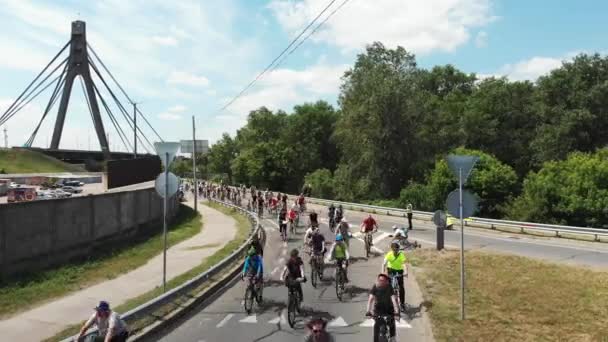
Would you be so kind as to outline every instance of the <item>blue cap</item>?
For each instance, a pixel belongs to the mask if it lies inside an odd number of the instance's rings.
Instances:
[[[95,309],[98,311],[110,311],[110,307],[108,302],[104,301],[100,301],[98,305]]]
[[[343,241],[343,237],[342,234],[337,234],[335,238],[336,241]]]

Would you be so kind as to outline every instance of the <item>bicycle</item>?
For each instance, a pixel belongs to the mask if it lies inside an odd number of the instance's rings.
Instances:
[[[297,214],[295,220],[295,227],[299,226],[300,216],[300,211],[297,211]],[[293,225],[292,226],[292,233],[295,233],[295,229]]]
[[[340,262],[337,263],[337,267],[335,283],[336,294],[339,301],[342,301],[344,292],[345,292],[346,274],[345,267],[346,269],[346,260],[343,260],[340,264]]]
[[[301,283],[305,282],[306,278],[298,278],[290,282],[288,280],[288,286],[289,290],[288,295],[288,321],[289,325],[293,328],[295,324],[296,315],[301,311],[301,302],[302,298],[301,298],[297,289],[294,285],[297,283]]]
[[[364,239],[365,246],[366,258],[370,258],[369,257],[371,250],[372,241],[373,235],[373,231],[368,231],[370,232],[365,232]]]
[[[392,273],[394,274],[389,274],[389,276],[391,280],[391,284],[393,291],[393,293],[397,299],[398,305],[401,307],[402,304],[405,305],[405,303],[400,303],[399,291],[400,289],[399,283],[398,279],[404,277],[404,275],[402,274]]]
[[[287,232],[287,221],[282,221],[284,222],[280,223],[280,231],[281,237],[284,242],[286,242],[288,241]]]
[[[373,324],[380,324],[378,331],[378,341],[383,342],[387,342],[391,341],[390,330],[390,324],[395,318],[389,315],[371,315],[369,312],[365,317],[371,317],[376,322]]]
[[[263,206],[258,206],[258,217],[263,218]]]
[[[335,233],[335,228],[336,226],[333,216],[330,216],[328,222],[329,220],[329,228],[332,233]]]
[[[247,314],[251,314],[253,307],[254,300],[259,304],[262,298],[262,282],[257,280],[255,275],[248,275],[248,284],[245,292],[244,299],[244,307]]]
[[[313,251],[311,257],[311,285],[316,288],[317,282],[317,278],[322,281],[323,277],[323,267],[324,269],[323,254],[319,253]]]

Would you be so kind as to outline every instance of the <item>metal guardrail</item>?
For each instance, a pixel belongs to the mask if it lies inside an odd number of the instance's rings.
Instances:
[[[191,279],[179,286],[170,290],[159,296],[121,315],[121,317],[129,326],[145,317],[157,317],[154,313],[166,305],[175,301],[185,294],[194,290],[211,278],[225,270],[226,267],[230,265],[236,260],[242,258],[246,252],[254,234],[259,234],[261,229],[261,224],[256,214],[245,209],[232,204],[209,198],[209,200],[233,209],[237,210],[247,216],[250,220],[252,224],[251,234],[247,240],[236,250],[217,264],[206,271]],[[91,328],[87,332],[82,339],[86,341],[97,333],[97,328]],[[70,342],[77,341],[76,336],[73,336],[61,341],[63,342]]]
[[[465,221],[465,226],[495,229],[505,228],[518,229],[524,234],[527,230],[534,230],[554,233],[556,237],[562,237],[560,233],[587,235],[593,235],[595,241],[600,241],[600,237],[608,237],[608,229],[603,229],[583,227],[546,224],[527,222],[491,219],[472,217]],[[308,198],[309,202],[321,204],[327,204],[334,203],[334,205],[342,205],[343,207],[355,209],[356,208],[362,211],[371,211],[375,213],[381,213],[386,212],[387,215],[391,215],[391,213],[398,213],[398,216],[406,216],[406,210],[398,208],[384,207],[362,204],[329,200],[314,198]],[[418,219],[431,220],[434,213],[422,211],[412,211],[414,218]]]

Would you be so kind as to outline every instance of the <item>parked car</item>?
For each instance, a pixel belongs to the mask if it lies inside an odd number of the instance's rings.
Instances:
[[[38,191],[36,192],[37,196],[37,199],[40,200],[47,200],[56,198],[56,196],[49,191]]]
[[[74,180],[72,181],[67,181],[63,182],[63,186],[81,187],[85,184],[84,183],[79,181]]]
[[[58,190],[55,190],[51,193],[57,198],[64,198],[71,197],[72,195],[72,193],[64,191],[60,189],[56,189]]]
[[[11,182],[9,185],[9,188],[17,188],[21,186],[19,184],[15,182]]]
[[[66,192],[74,194],[81,193],[82,191],[82,189],[72,186],[64,186],[60,189]]]

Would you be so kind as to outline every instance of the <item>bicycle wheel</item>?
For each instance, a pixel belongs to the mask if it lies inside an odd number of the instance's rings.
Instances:
[[[319,279],[322,280],[323,278],[324,266],[323,259],[319,259],[317,263],[317,268],[318,266],[317,272]]]
[[[383,342],[389,342],[390,340],[390,335],[389,330],[385,323],[379,323],[379,322],[375,324],[381,324],[381,325],[378,332],[379,336],[378,341]]]
[[[336,274],[336,278],[335,285],[337,297],[341,302],[344,288],[342,284],[343,282],[343,272],[340,268]]]
[[[254,297],[254,293],[253,286],[249,285],[246,290],[244,300],[244,307],[247,314],[251,314],[253,306]]]
[[[366,235],[365,242],[366,259],[367,258],[369,258],[370,250],[371,249],[369,235]]]
[[[288,314],[288,321],[289,325],[293,328],[295,325],[296,314],[297,306],[296,298],[294,296],[298,295],[294,293],[289,295]]]
[[[316,262],[313,255],[311,270],[311,277],[310,275],[311,281],[311,285],[316,288],[317,282],[317,267]]]

